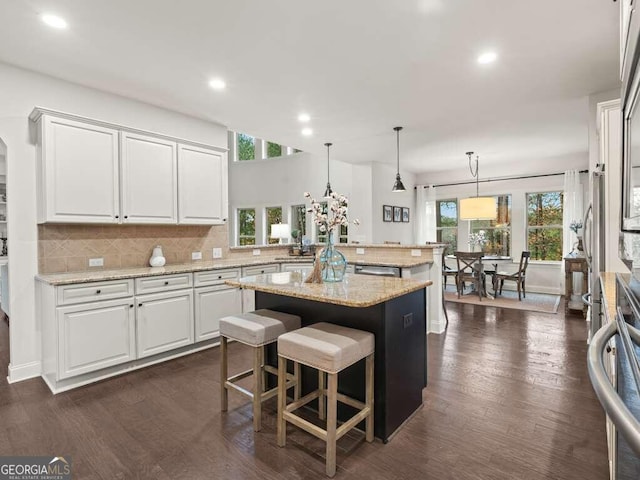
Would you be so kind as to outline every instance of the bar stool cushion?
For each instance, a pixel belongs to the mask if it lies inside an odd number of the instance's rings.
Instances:
[[[366,357],[374,352],[374,334],[368,332],[327,323],[321,322],[285,334],[278,337],[278,355],[329,373],[336,373]]]
[[[292,330],[299,329],[301,325],[301,319],[299,316],[265,309],[260,309],[255,311],[242,314],[229,316],[221,318],[219,323],[220,335],[233,339],[252,346],[261,346],[274,342],[281,335]]]

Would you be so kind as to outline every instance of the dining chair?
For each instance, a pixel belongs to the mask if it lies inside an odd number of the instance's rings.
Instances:
[[[494,289],[498,294],[497,287],[499,282],[499,294],[502,294],[503,285],[505,281],[513,281],[517,283],[518,298],[520,302],[523,297],[526,298],[526,291],[525,287],[526,277],[526,271],[530,257],[530,251],[522,251],[518,271],[514,273],[498,272],[494,275]]]
[[[458,272],[456,276],[456,283],[458,294],[458,298],[460,298],[464,287],[464,283],[468,281],[474,285],[481,301],[484,288],[484,277],[482,261],[483,252],[467,252],[457,251],[455,254],[457,261]]]

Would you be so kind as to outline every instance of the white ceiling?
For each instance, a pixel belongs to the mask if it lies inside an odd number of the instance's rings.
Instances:
[[[19,0],[0,0],[0,61],[6,62],[213,121],[251,134],[313,152],[323,153],[325,141],[333,141],[332,158],[350,162],[382,161],[395,164],[395,134],[391,127],[401,124],[401,167],[417,173],[467,166],[466,150],[475,150],[487,164],[559,157],[587,152],[587,95],[618,87],[618,3],[603,0],[327,0],[315,2],[300,0]],[[55,12],[70,22],[67,31],[56,31],[42,24],[38,16],[44,12]],[[297,113],[310,112],[314,137],[301,137]],[[492,48],[500,55],[497,63],[481,66],[475,62],[478,54]],[[214,92],[206,83],[215,75],[227,80],[225,92]]]

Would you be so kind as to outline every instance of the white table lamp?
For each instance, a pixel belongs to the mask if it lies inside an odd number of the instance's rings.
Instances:
[[[271,231],[270,238],[279,238],[279,243],[282,244],[284,239],[289,239],[291,235],[291,229],[289,224],[278,224],[271,224]]]

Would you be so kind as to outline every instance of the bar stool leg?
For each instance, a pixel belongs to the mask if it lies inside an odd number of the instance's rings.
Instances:
[[[266,346],[262,346],[260,347],[261,355],[261,363],[262,385],[262,391],[261,393],[265,391],[267,388],[268,382],[267,371],[263,368],[266,364],[265,357],[266,359]]]
[[[263,377],[261,372],[262,358],[262,347],[254,348],[254,361],[253,372],[254,380],[253,403],[253,419],[254,431],[260,431],[261,427],[261,407],[262,401],[261,394],[263,390],[263,385],[262,381]]]
[[[221,396],[221,411],[227,411],[228,407],[228,391],[226,387],[226,382],[228,378],[228,372],[227,349],[227,338],[222,335],[220,342],[220,353],[221,357],[220,362],[220,374]]]
[[[328,373],[328,380],[327,405],[327,426],[326,449],[326,472],[327,476],[331,477],[335,476],[336,470],[336,441],[337,419],[337,387],[338,373]]]
[[[318,399],[318,411],[320,420],[325,420],[326,418],[325,390],[326,389],[324,372],[318,369],[318,388],[320,392],[320,395]]]
[[[298,400],[300,397],[301,388],[300,373],[300,364],[297,362],[293,362],[294,364],[294,377],[296,384],[295,382],[294,391],[294,400]]]
[[[373,414],[374,400],[374,356],[373,354],[366,357],[366,395],[365,404],[370,410],[365,424],[366,438],[366,442],[372,442],[374,438],[374,418]]]
[[[284,413],[286,406],[286,374],[287,370],[286,365],[287,361],[282,357],[278,357],[278,383],[277,406],[277,445],[280,447],[284,447],[286,443],[286,423],[284,417]]]

